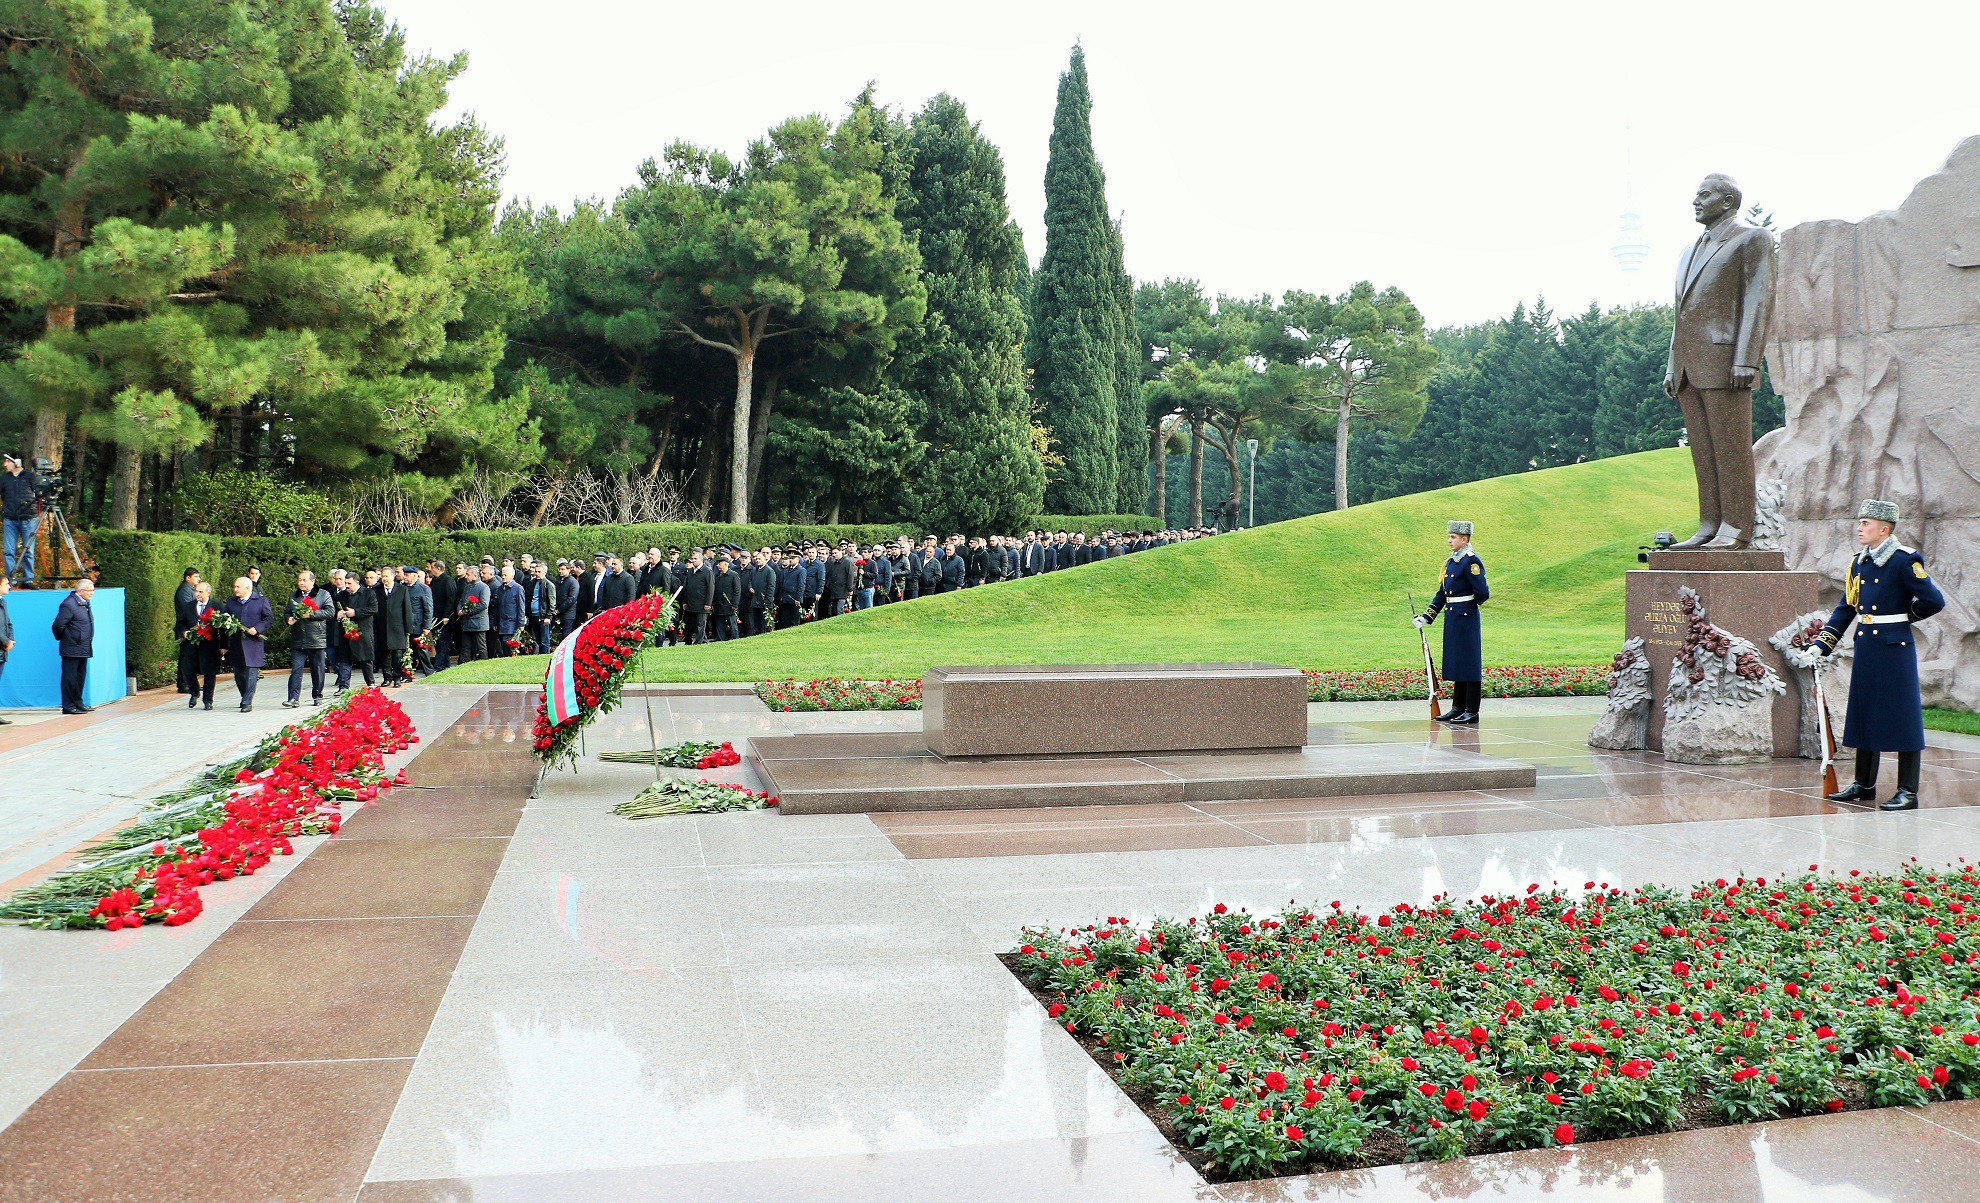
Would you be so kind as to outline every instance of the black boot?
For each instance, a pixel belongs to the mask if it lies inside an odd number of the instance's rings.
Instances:
[[[1875,801],[1875,789],[1879,766],[1879,756],[1878,752],[1859,749],[1856,753],[1856,771],[1854,781],[1847,787],[1826,796],[1828,801],[1869,805]]]
[[[1918,751],[1907,751],[1898,753],[1899,785],[1896,793],[1878,808],[1888,811],[1912,810],[1918,808],[1918,791],[1921,771],[1922,753]]]
[[[1456,712],[1448,721],[1454,725],[1476,725],[1478,721],[1478,695],[1481,688],[1480,683],[1470,682],[1454,683],[1454,708]]]

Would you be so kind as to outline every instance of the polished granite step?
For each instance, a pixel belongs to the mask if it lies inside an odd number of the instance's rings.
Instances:
[[[1537,770],[1530,764],[1448,747],[1319,741],[1296,750],[1117,754],[1062,754],[1031,757],[946,758],[932,754],[918,732],[862,732],[755,738],[750,741],[749,764],[786,814],[867,813],[1024,807],[1112,805],[1266,799],[1306,799],[1531,787]]]

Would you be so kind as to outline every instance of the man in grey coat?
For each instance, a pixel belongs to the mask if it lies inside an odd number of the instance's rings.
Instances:
[[[491,586],[477,575],[469,574],[464,578],[457,605],[458,623],[462,638],[460,648],[461,658],[465,663],[486,658],[487,633],[490,629]]]

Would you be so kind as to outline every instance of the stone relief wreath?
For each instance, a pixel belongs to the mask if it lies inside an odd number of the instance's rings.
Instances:
[[[1681,763],[1720,764],[1761,762],[1772,758],[1772,697],[1786,693],[1783,681],[1761,658],[1756,645],[1709,622],[1704,603],[1695,590],[1682,586],[1678,594],[1687,625],[1683,648],[1673,661],[1665,698],[1663,749],[1667,759]]]

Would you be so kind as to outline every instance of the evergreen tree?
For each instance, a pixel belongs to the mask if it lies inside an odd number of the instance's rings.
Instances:
[[[1110,255],[1114,272],[1114,289],[1116,364],[1117,435],[1116,444],[1118,479],[1115,513],[1136,514],[1145,513],[1148,505],[1148,471],[1149,445],[1146,407],[1141,396],[1143,350],[1135,319],[1135,285],[1125,266],[1124,240],[1120,221],[1110,221]]]
[[[1015,530],[1043,510],[1044,469],[1030,436],[1030,407],[1024,384],[1025,315],[1021,293],[1026,267],[1022,236],[1009,213],[1001,154],[969,119],[963,103],[945,94],[932,98],[910,124],[911,163],[899,212],[904,228],[918,240],[928,297],[928,314],[903,357],[900,377],[926,407],[923,432],[931,462],[916,484],[924,524],[945,531]]]
[[[927,301],[914,245],[900,228],[890,187],[898,182],[901,162],[890,154],[891,139],[874,125],[887,119],[875,105],[857,103],[838,127],[815,115],[786,120],[753,144],[742,162],[680,142],[668,147],[663,162],[642,164],[640,183],[619,202],[652,267],[653,302],[677,334],[729,357],[733,366],[733,399],[728,408],[728,520],[747,523],[750,516],[750,461],[758,433],[756,376],[760,359],[777,339],[790,364],[814,364],[819,356],[888,355],[900,335],[920,323]]]
[[[1119,342],[1125,335],[1120,324],[1113,230],[1105,203],[1103,174],[1093,152],[1090,122],[1091,99],[1082,49],[1075,45],[1067,71],[1061,75],[1045,180],[1045,248],[1032,287],[1030,328],[1025,357],[1033,372],[1036,397],[1064,466],[1047,484],[1048,511],[1072,514],[1112,512],[1119,498]]]
[[[490,245],[500,146],[469,122],[437,128],[431,122],[465,60],[407,59],[401,33],[361,0],[276,0],[255,6],[186,0],[104,0],[86,5],[6,0],[0,17],[0,292],[10,327],[31,314],[41,329],[0,367],[0,387],[34,412],[31,453],[61,462],[66,428],[116,444],[110,521],[134,526],[143,460],[207,443],[217,423],[313,476],[396,473],[416,498],[436,505],[476,461],[529,462],[537,442],[518,405],[489,401],[506,315],[520,284]]]

